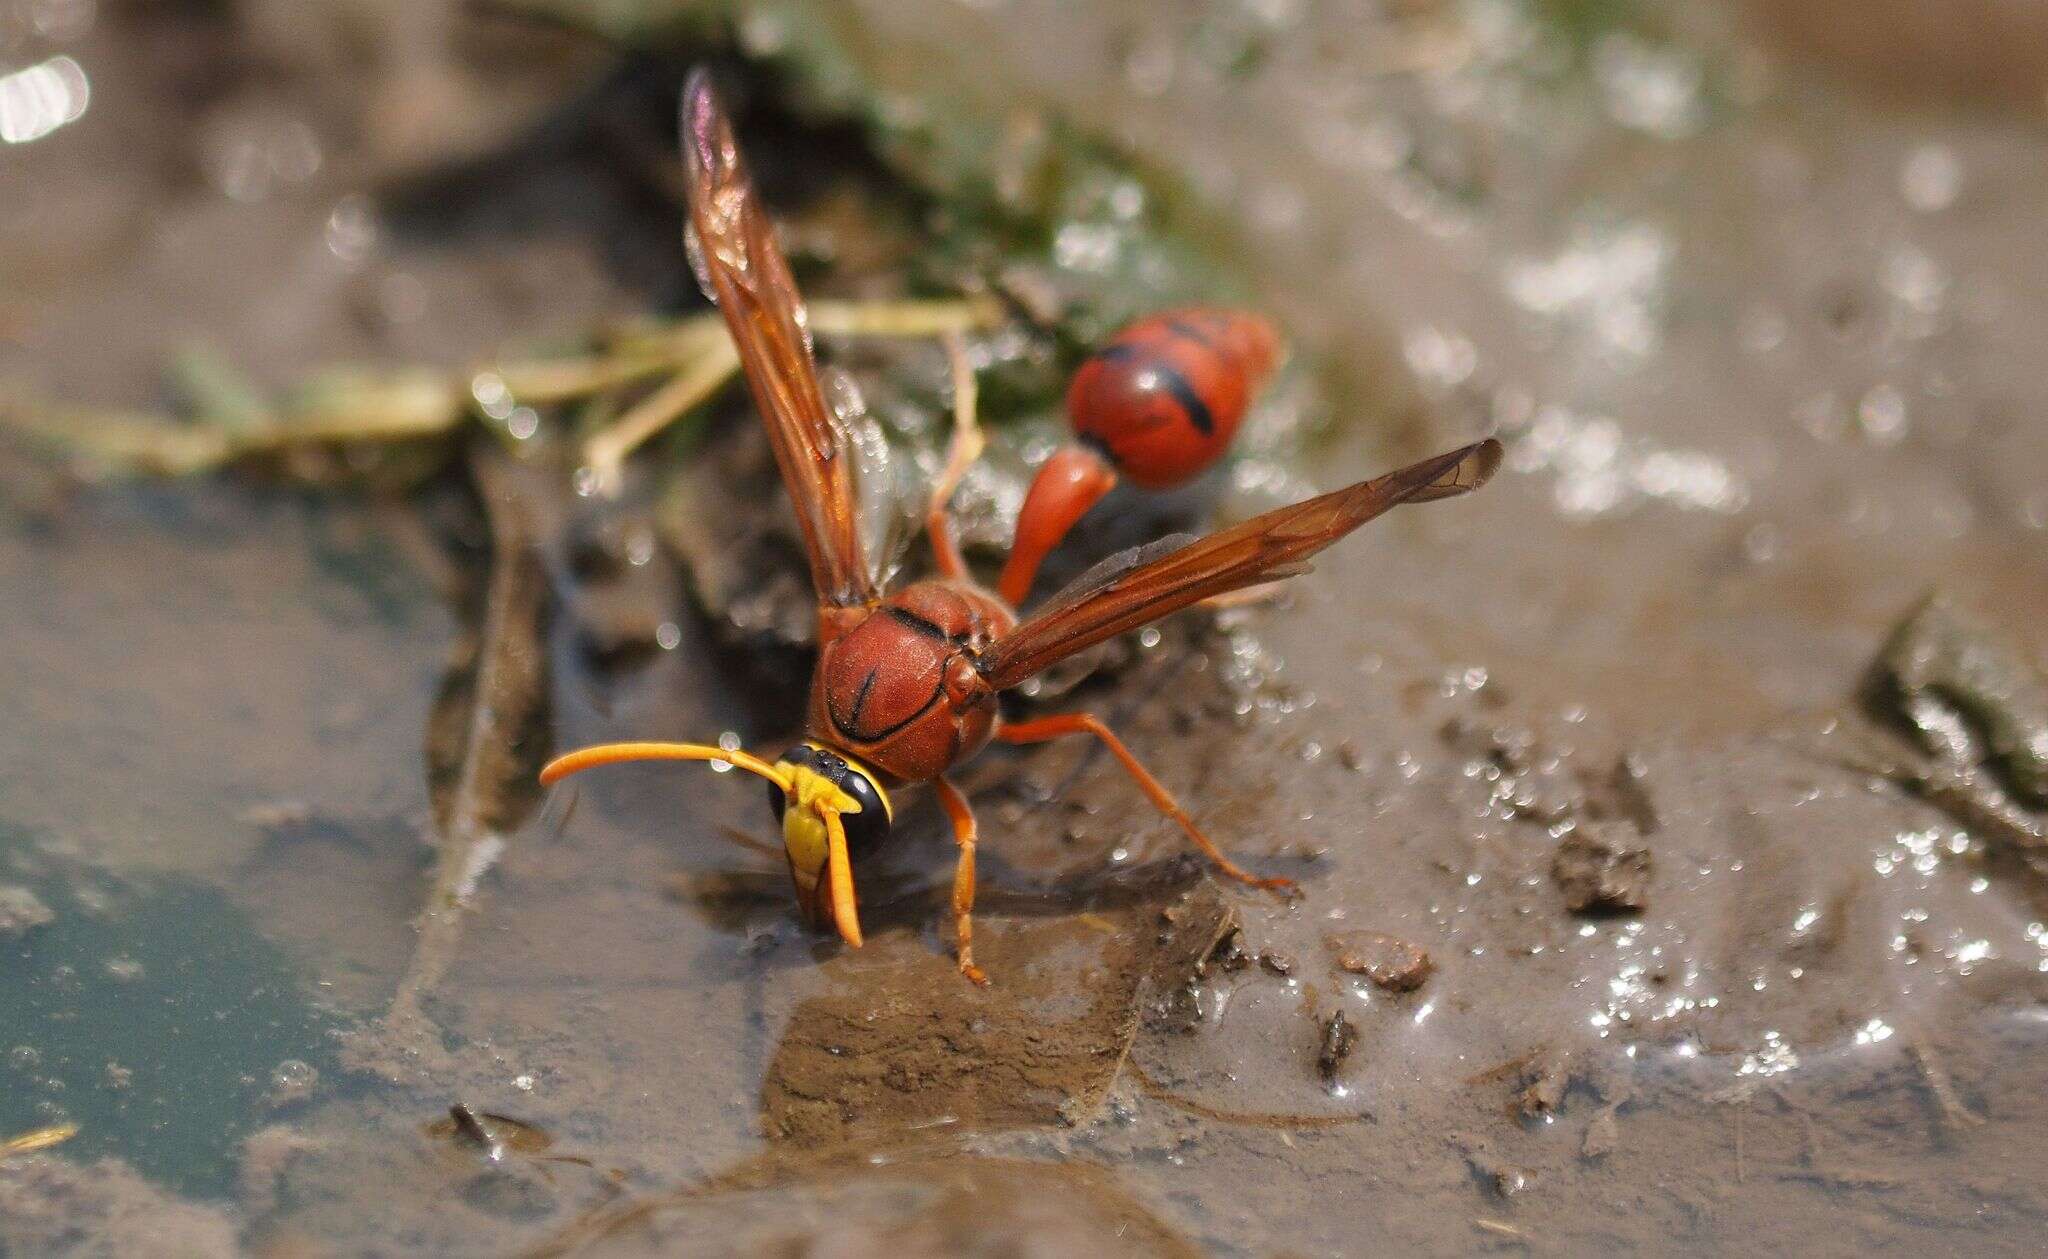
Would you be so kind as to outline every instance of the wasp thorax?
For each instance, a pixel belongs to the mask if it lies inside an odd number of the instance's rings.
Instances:
[[[829,749],[808,742],[791,748],[780,757],[780,766],[793,773],[806,772],[818,775],[861,805],[859,813],[841,813],[849,856],[857,858],[880,845],[889,833],[892,821],[891,807],[887,797],[866,768]],[[778,823],[783,824],[789,800],[781,789],[770,783],[767,793]]]

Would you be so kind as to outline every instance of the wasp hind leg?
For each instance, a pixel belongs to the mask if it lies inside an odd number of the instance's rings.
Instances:
[[[968,979],[979,986],[988,986],[988,976],[973,962],[971,913],[975,894],[975,858],[977,824],[970,804],[964,795],[947,779],[940,777],[934,781],[938,797],[952,824],[959,852],[952,897],[959,971]]]
[[[954,535],[949,512],[950,501],[961,480],[985,448],[985,438],[977,419],[977,387],[973,369],[958,333],[947,333],[943,339],[952,370],[954,397],[954,425],[946,462],[933,488],[927,509],[926,526],[933,550],[935,565],[942,577],[953,580],[969,580],[970,574]]]
[[[1171,793],[1149,772],[1107,726],[1091,714],[1081,713],[1047,717],[1019,723],[1007,723],[999,727],[995,737],[1010,744],[1034,744],[1073,734],[1091,735],[1100,740],[1159,811],[1167,816],[1220,872],[1242,883],[1290,896],[1299,895],[1298,885],[1291,879],[1258,876],[1240,867],[1201,831]]]

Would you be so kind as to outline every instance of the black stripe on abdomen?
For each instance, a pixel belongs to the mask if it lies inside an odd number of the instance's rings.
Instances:
[[[1215,427],[1213,415],[1205,402],[1175,365],[1144,347],[1127,343],[1115,343],[1098,352],[1098,357],[1112,361],[1138,361],[1141,366],[1156,373],[1162,386],[1181,406],[1193,426],[1205,436],[1212,435]]]

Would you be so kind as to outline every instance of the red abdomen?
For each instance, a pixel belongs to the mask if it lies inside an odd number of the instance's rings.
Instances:
[[[1015,625],[1015,615],[993,595],[967,584],[926,580],[899,591],[821,649],[810,706],[810,733],[814,738],[845,751],[900,781],[926,781],[987,744],[996,721],[996,698],[973,665],[973,656]]]
[[[1129,325],[1081,365],[1066,396],[1070,421],[1078,437],[1105,451],[1123,476],[1143,488],[1158,489],[1181,484],[1202,472],[1227,449],[1250,402],[1273,368],[1279,344],[1276,332],[1265,320],[1245,312],[1200,307],[1164,311]]]

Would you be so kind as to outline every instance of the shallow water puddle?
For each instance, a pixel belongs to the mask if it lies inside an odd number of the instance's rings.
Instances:
[[[65,1122],[79,1127],[63,1154],[84,1160],[112,1154],[176,1192],[204,1198],[228,1197],[235,1187],[243,1139],[272,1116],[299,1106],[323,1079],[335,1086],[337,1012],[318,1004],[303,972],[219,891],[174,879],[133,886],[88,877],[30,881],[56,917],[21,938],[0,940],[0,1010],[6,1012],[0,1078],[0,1133]],[[10,867],[12,854],[0,847],[0,871]]]

